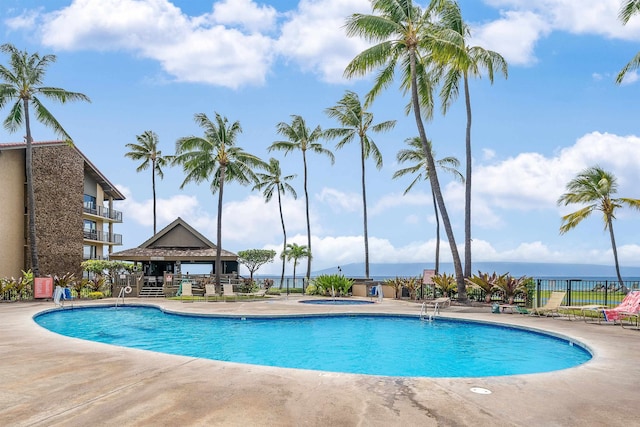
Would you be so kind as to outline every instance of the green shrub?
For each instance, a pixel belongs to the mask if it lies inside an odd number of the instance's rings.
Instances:
[[[90,292],[88,295],[89,298],[92,299],[102,299],[104,296],[105,295],[101,292]]]
[[[310,286],[315,285],[318,289],[318,293],[322,294],[331,293],[333,289],[336,294],[347,296],[353,284],[353,280],[345,277],[344,275],[334,274],[324,274],[326,275],[321,275],[315,278]]]
[[[305,294],[308,295],[314,295],[318,294],[319,289],[315,284],[311,283],[306,287]]]

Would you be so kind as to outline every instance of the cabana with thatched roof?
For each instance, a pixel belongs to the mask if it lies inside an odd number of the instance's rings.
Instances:
[[[146,282],[162,283],[164,275],[181,274],[181,264],[211,264],[211,274],[215,274],[216,246],[182,219],[178,217],[177,219],[136,248],[129,249],[111,254],[109,259],[114,260],[130,261],[141,264],[141,269]],[[221,250],[222,269],[221,275],[236,276],[238,271],[238,256],[230,251]]]

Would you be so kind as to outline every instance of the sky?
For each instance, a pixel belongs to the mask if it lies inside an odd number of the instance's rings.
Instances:
[[[148,129],[158,134],[163,155],[173,155],[177,138],[204,135],[193,116],[202,112],[213,118],[217,112],[242,126],[237,145],[263,159],[278,158],[284,175],[298,174],[293,183],[299,198],[284,197],[283,208],[289,243],[307,244],[301,153],[268,152],[269,145],[282,139],[275,126],[300,114],[311,129],[339,127],[326,113],[349,89],[363,98],[372,85],[372,75],[348,80],[342,74],[349,61],[368,46],[362,39],[347,37],[343,25],[352,13],[372,13],[369,0],[239,0],[203,1],[173,0],[1,0],[0,29],[2,40],[30,53],[54,54],[58,60],[48,68],[44,84],[86,94],[92,103],[45,103],[80,149],[127,198],[114,206],[125,215],[114,231],[123,235],[122,250],[140,245],[153,235],[151,171],[135,172],[139,163],[125,157],[126,145]],[[509,64],[508,79],[497,74],[492,85],[486,75],[471,81],[473,182],[472,201],[472,261],[499,261],[613,264],[611,242],[598,212],[564,235],[558,234],[562,216],[579,208],[558,206],[557,201],[573,176],[596,164],[617,176],[619,197],[640,198],[640,124],[637,119],[638,74],[631,72],[621,85],[615,85],[615,76],[640,49],[640,15],[624,26],[616,18],[622,0],[460,0],[461,11],[472,32],[471,43],[500,53]],[[390,87],[369,107],[377,122],[397,120],[391,132],[372,135],[385,161],[380,171],[369,161],[366,174],[370,262],[375,263],[417,262],[433,268],[436,228],[428,181],[402,195],[413,178],[391,179],[400,167],[395,156],[417,132],[414,117],[405,115],[406,96],[396,87]],[[354,143],[336,151],[334,141],[321,142],[337,156],[333,166],[327,157],[309,154],[309,187],[313,260],[312,271],[364,261],[363,223],[359,147]],[[231,182],[224,189],[222,248],[234,252],[257,248],[282,250],[282,236],[277,201],[266,203],[261,193]],[[181,167],[167,167],[156,186],[158,231],[179,217],[216,243],[217,198],[206,183],[181,185],[185,177]],[[438,158],[455,155],[464,165],[466,114],[462,95],[444,116],[438,108],[425,128]],[[640,266],[640,212],[620,208],[614,224],[621,266]],[[439,174],[444,196],[461,256],[464,242],[464,187],[449,175]],[[51,130],[35,123],[32,128],[35,141],[59,139]],[[23,133],[0,129],[0,142],[23,141]],[[280,260],[262,267],[259,274],[279,274]],[[442,229],[441,261],[451,262],[451,255]],[[303,275],[307,267],[304,259],[296,270]]]

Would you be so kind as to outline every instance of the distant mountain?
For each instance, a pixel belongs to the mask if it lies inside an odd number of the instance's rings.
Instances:
[[[476,275],[478,271],[491,273],[495,271],[500,274],[509,272],[512,276],[551,277],[567,277],[586,278],[609,277],[613,279],[616,275],[614,265],[572,264],[508,262],[474,262],[472,272]],[[424,269],[433,269],[433,264],[413,263],[371,263],[370,268],[370,276],[376,278],[402,276],[421,276]],[[343,274],[348,277],[364,277],[364,263],[352,263],[339,266]],[[621,273],[624,279],[640,277],[640,267],[621,267]],[[338,272],[338,266],[312,272],[312,276],[323,274],[334,274]],[[454,269],[452,263],[441,263],[440,272],[453,273]]]

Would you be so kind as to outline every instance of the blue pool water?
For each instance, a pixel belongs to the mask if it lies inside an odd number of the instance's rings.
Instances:
[[[392,376],[457,377],[495,376],[554,371],[582,364],[591,358],[590,353],[580,346],[566,340],[529,331],[465,321],[451,321],[439,318],[432,322],[422,321],[415,317],[358,315],[264,318],[237,318],[203,317],[165,313],[155,307],[117,307],[79,308],[46,312],[35,317],[35,321],[43,327],[63,335],[110,344],[172,354],[251,364],[339,372]]]
[[[361,305],[372,304],[372,301],[359,300],[337,299],[316,299],[312,300],[303,300],[299,301],[300,303],[316,305]]]

